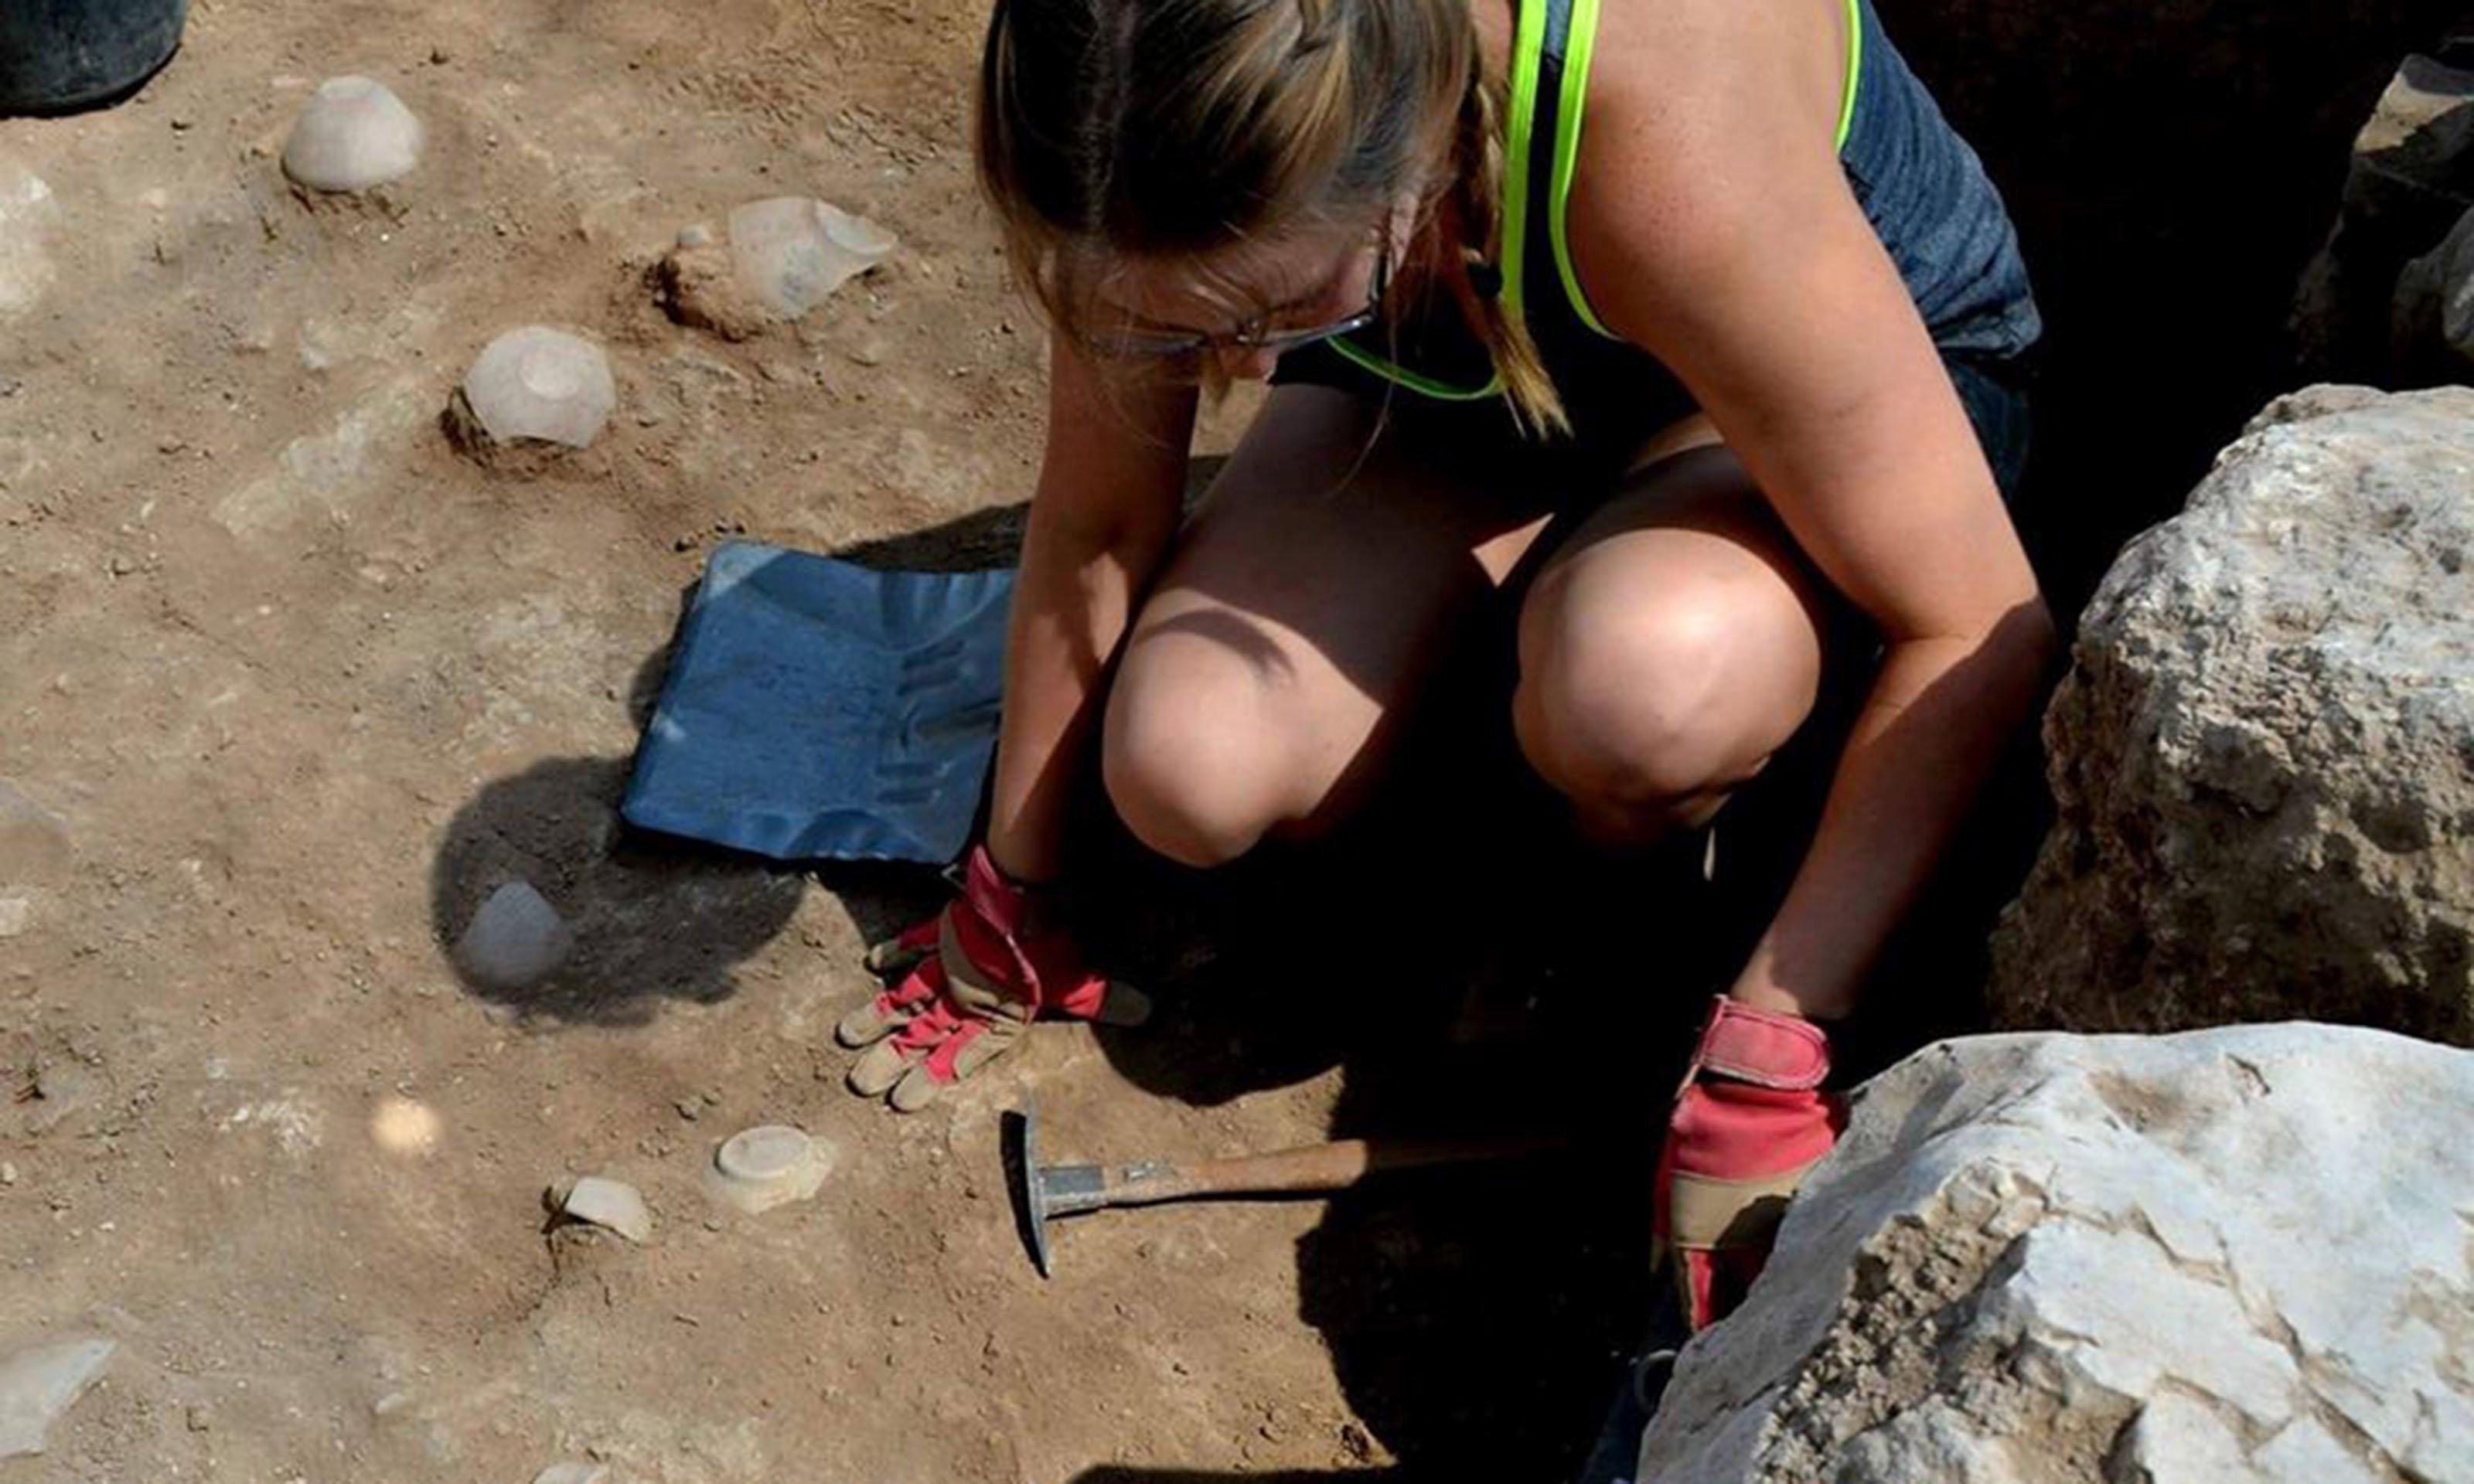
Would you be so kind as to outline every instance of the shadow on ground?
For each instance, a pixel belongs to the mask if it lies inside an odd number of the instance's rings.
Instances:
[[[735,993],[734,969],[781,931],[798,907],[803,877],[742,854],[643,834],[624,826],[618,812],[631,763],[628,757],[551,757],[486,786],[452,817],[430,874],[434,938],[469,993],[527,1018],[547,1022],[622,1025],[646,1023],[666,999],[710,1004]],[[572,934],[574,947],[554,972],[518,988],[477,979],[458,957],[455,945],[484,900],[511,880],[527,882],[558,910]],[[629,707],[640,728],[650,714],[670,652],[667,644],[640,665],[629,693]]]

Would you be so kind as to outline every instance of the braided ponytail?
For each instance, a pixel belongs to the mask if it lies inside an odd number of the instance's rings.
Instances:
[[[1499,107],[1492,90],[1473,68],[1462,106],[1457,142],[1457,208],[1466,240],[1464,248],[1470,268],[1482,273],[1497,273],[1505,258],[1501,203],[1506,166]],[[1570,433],[1568,417],[1525,322],[1506,313],[1508,284],[1478,296],[1485,338],[1516,419],[1531,434]]]

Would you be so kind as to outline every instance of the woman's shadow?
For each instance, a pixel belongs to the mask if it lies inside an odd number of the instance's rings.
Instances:
[[[1160,1011],[1145,1028],[1098,1032],[1114,1069],[1149,1092],[1206,1106],[1340,1069],[1327,1138],[1564,1138],[1560,1152],[1388,1177],[1333,1196],[1297,1248],[1298,1316],[1322,1334],[1347,1406],[1393,1465],[1331,1477],[1556,1479],[1578,1469],[1649,1306],[1649,1163],[1697,1010],[1692,993],[1654,1003],[1645,964],[1618,972],[1575,951],[1638,872],[1589,880],[1598,864],[1570,850],[1541,799],[1479,823],[1419,783],[1443,776],[1508,778],[1461,747],[1444,747],[1420,780],[1385,791],[1369,816],[1310,848],[1272,849],[1204,875],[1163,865],[1096,818],[1081,825],[1101,859],[1088,873],[1111,907],[1090,934],[1094,953],[1159,993]],[[1085,1472],[1078,1484],[1144,1476],[1167,1476],[1112,1463]],[[1466,740],[1469,730],[1446,725],[1433,733]],[[1683,975],[1685,953],[1661,953]]]
[[[1565,1141],[1562,1153],[1392,1177],[1337,1194],[1297,1251],[1300,1317],[1322,1334],[1347,1403],[1404,1479],[1572,1478],[1588,1454],[1651,1307],[1650,1197],[1662,1127],[1707,1005],[1743,961],[1793,878],[1866,686],[1851,674],[1808,727],[1720,816],[1714,860],[1697,832],[1643,855],[1611,856],[1580,844],[1560,802],[1522,767],[1503,703],[1511,677],[1472,662],[1362,819],[1310,848],[1268,849],[1207,874],[1169,868],[1116,829],[1090,784],[1077,836],[1091,843],[1087,881],[1111,906],[1091,923],[1091,947],[1121,971],[1160,988],[1161,1011],[1146,1028],[1098,1033],[1115,1070],[1153,1094],[1207,1105],[1341,1069],[1328,1137],[1540,1137]],[[1883,960],[1881,1008],[1832,1032],[1839,1062],[1857,1077],[1928,1040],[1980,1025],[1983,932],[2043,830],[2033,738],[2025,738],[1924,904]],[[1113,1464],[1082,1474],[1079,1484],[1137,1476]]]

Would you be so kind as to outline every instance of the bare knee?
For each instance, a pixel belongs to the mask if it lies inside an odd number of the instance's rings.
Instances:
[[[1261,680],[1243,659],[1192,637],[1171,635],[1154,638],[1128,656],[1110,696],[1102,741],[1102,777],[1113,806],[1130,832],[1152,850],[1185,865],[1207,868],[1226,863],[1246,853],[1288,813],[1282,741],[1266,723]]]
[[[1548,614],[1536,633],[1524,633],[1522,677],[1513,704],[1516,731],[1527,759],[1542,778],[1588,811],[1619,817],[1694,818],[1758,771],[1808,713],[1818,662],[1747,644],[1742,615],[1721,601],[1695,602],[1679,595],[1659,602],[1595,610],[1564,623]]]

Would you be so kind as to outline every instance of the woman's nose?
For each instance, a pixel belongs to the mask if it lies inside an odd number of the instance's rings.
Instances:
[[[1276,365],[1278,355],[1276,351],[1259,347],[1232,347],[1222,352],[1223,371],[1233,380],[1249,381],[1268,380]]]

